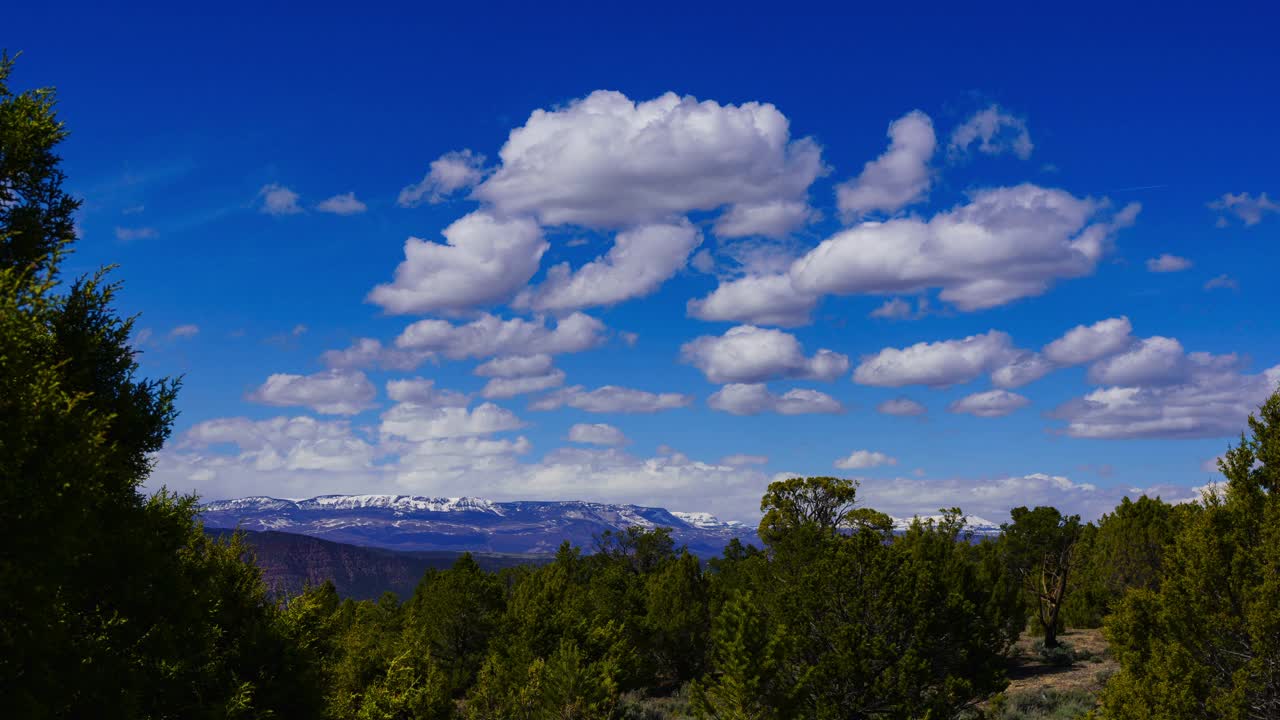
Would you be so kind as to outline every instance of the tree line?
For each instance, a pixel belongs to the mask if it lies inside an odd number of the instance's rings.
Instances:
[[[1155,498],[1127,499],[1094,524],[1049,507],[1015,508],[997,540],[973,541],[957,508],[896,533],[888,516],[857,504],[857,484],[837,478],[795,478],[772,483],[761,501],[760,548],[733,541],[721,556],[703,564],[660,528],[604,533],[590,549],[562,546],[551,563],[487,573],[465,554],[451,569],[427,572],[411,597],[358,602],[340,598],[329,583],[285,599],[271,596],[242,539],[214,540],[203,533],[193,497],[140,491],[174,421],[178,381],[141,379],[131,343],[132,321],[113,310],[114,285],[106,272],[67,281],[58,271],[75,238],[73,215],[80,204],[64,190],[57,147],[66,136],[51,89],[15,92],[7,85],[14,61],[0,56],[0,528],[0,707],[21,718],[396,718],[539,719],[656,717],[653,702],[676,698],[683,714],[715,719],[980,717],[978,703],[1005,688],[1009,647],[1028,626],[1052,649],[1063,626],[1103,626],[1122,668],[1104,688],[1098,715],[1105,718],[1275,718],[1280,710],[1280,392],[1266,401],[1220,464],[1225,483],[1200,502],[1172,505]]]

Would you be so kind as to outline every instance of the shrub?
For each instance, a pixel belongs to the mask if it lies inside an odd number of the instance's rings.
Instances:
[[[1054,647],[1045,647],[1042,641],[1037,640],[1033,647],[1040,660],[1046,664],[1056,667],[1070,667],[1077,658],[1075,651],[1066,643],[1061,641]]]
[[[1004,696],[1002,703],[994,703],[990,714],[991,720],[1074,720],[1085,717],[1097,705],[1093,695],[1083,690],[1074,690],[1062,691],[1048,688],[1041,690],[1015,693]]]

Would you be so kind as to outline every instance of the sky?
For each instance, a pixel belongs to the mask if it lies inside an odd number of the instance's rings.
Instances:
[[[1051,16],[1024,4],[947,12],[917,4],[908,11],[726,5],[348,5],[222,4],[199,14],[190,8],[22,3],[6,10],[0,46],[21,52],[14,87],[56,86],[70,138],[62,149],[70,190],[83,199],[71,277],[113,263],[145,376],[181,376],[180,417],[147,485],[213,498],[377,493],[639,503],[750,521],[770,480],[794,474],[857,478],[861,503],[902,517],[952,506],[999,523],[1013,506],[1047,504],[1094,519],[1125,495],[1188,499],[1214,478],[1214,459],[1241,435],[1250,411],[1280,384],[1277,260],[1280,234],[1280,98],[1273,87],[1280,56],[1266,6],[1058,5]]]

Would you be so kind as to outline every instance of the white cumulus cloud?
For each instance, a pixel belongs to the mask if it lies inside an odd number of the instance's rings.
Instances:
[[[898,416],[921,416],[927,414],[927,408],[920,403],[909,398],[899,397],[882,402],[877,405],[877,411],[883,414]]]
[[[483,377],[516,378],[543,375],[553,370],[553,361],[550,355],[544,354],[513,355],[494,358],[476,367],[473,374]]]
[[[1016,355],[1004,365],[994,370],[991,375],[992,382],[1000,388],[1017,388],[1035,381],[1043,377],[1059,367],[1039,353],[1023,352]]]
[[[721,336],[701,336],[684,344],[681,349],[681,361],[700,369],[712,383],[757,383],[768,379],[799,378],[831,380],[845,373],[849,367],[848,357],[823,348],[810,357],[806,357],[798,340],[784,331],[745,325],[731,328]]]
[[[1247,226],[1253,226],[1259,224],[1267,214],[1280,212],[1280,205],[1275,202],[1264,192],[1255,197],[1249,193],[1243,192],[1238,194],[1226,193],[1220,198],[1207,204],[1209,208],[1221,211],[1235,216]],[[1220,216],[1219,225],[1226,225],[1225,216]]]
[[[597,346],[604,341],[604,324],[597,319],[581,313],[574,313],[557,321],[554,328],[548,328],[545,319],[529,320],[515,318],[504,320],[488,313],[466,324],[456,325],[447,321],[434,319],[418,321],[408,326],[394,342],[398,349],[438,353],[452,359],[477,358],[508,355],[560,354],[580,352]]]
[[[949,405],[948,412],[960,414],[968,414],[985,418],[1002,417],[1009,414],[1030,404],[1030,400],[1026,397],[1006,390],[998,389],[971,394],[957,400]]]
[[[1011,152],[1024,160],[1029,158],[1034,148],[1025,121],[1004,111],[997,105],[991,105],[973,115],[953,131],[948,148],[953,156],[967,152],[974,143],[978,142],[978,150],[985,154],[994,155]]]
[[[570,386],[549,394],[531,403],[529,409],[537,411],[555,410],[565,406],[593,413],[650,413],[686,407],[692,403],[693,397],[678,393],[656,393],[611,385],[607,385],[590,391],[581,386]]]
[[[323,421],[308,417],[280,417],[257,421],[241,417],[206,420],[189,428],[178,440],[176,447],[184,451],[201,450],[220,445],[234,445],[240,452],[239,460],[246,468],[258,472],[283,471],[311,471],[318,470],[344,472],[356,471],[370,466],[377,455],[374,446],[354,436],[348,423],[344,421]]]
[[[407,186],[400,191],[397,200],[398,205],[405,208],[418,206],[425,203],[438,204],[457,191],[474,186],[482,180],[485,157],[467,149],[447,153],[430,163],[428,172],[420,182]]]
[[[865,165],[860,175],[855,179],[837,186],[837,205],[842,215],[849,219],[856,219],[871,212],[893,213],[905,206],[925,199],[932,180],[928,165],[936,148],[936,139],[932,122],[926,114],[916,110],[894,121],[889,127],[888,134],[891,144],[884,154]]]
[[[579,443],[614,447],[627,444],[628,440],[624,433],[616,427],[605,423],[579,423],[570,427],[567,437],[569,441]]]
[[[1157,257],[1148,259],[1145,264],[1148,271],[1155,273],[1165,273],[1178,272],[1191,268],[1193,263],[1189,259],[1165,253]]]
[[[1176,383],[1186,377],[1190,369],[1190,361],[1179,341],[1171,338],[1157,336],[1141,340],[1124,352],[1098,361],[1089,369],[1088,378],[1092,384],[1125,385],[1155,385]]]
[[[273,183],[264,186],[260,190],[258,196],[262,202],[259,208],[261,213],[278,216],[302,213],[303,209],[299,204],[300,195],[289,188],[278,184]]]
[[[397,438],[411,441],[484,436],[524,428],[524,423],[511,411],[491,403],[484,403],[472,409],[447,405],[420,404],[415,402],[401,402],[383,413],[379,430],[384,437]]]
[[[508,398],[523,394],[539,392],[560,386],[564,383],[566,376],[562,370],[553,369],[543,374],[517,377],[495,377],[489,380],[480,392],[483,397],[491,399]]]
[[[412,403],[417,405],[435,407],[466,407],[469,403],[469,398],[465,394],[452,390],[437,388],[433,380],[422,378],[410,378],[387,381],[386,386],[387,396],[393,401],[400,403]]]
[[[279,373],[270,375],[266,381],[247,396],[248,400],[268,405],[282,407],[296,406],[307,407],[324,414],[351,415],[359,413],[373,406],[376,388],[361,371],[328,370],[308,375],[300,375]]]
[[[1131,322],[1126,316],[1103,320],[1088,326],[1079,325],[1066,332],[1063,336],[1045,346],[1041,352],[1048,360],[1059,365],[1068,366],[1086,363],[1114,354],[1126,348],[1133,342]]]
[[[790,275],[783,274],[750,275],[723,282],[705,298],[688,300],[687,315],[701,320],[714,321],[743,322],[758,325],[771,325],[790,327],[806,325],[811,322],[811,314],[818,301],[817,295],[797,291],[792,284]]]
[[[862,361],[853,374],[855,382],[866,385],[885,387],[898,387],[915,384],[942,387],[965,383],[1002,366],[1019,354],[1006,333],[993,330],[984,334],[970,336],[962,339],[919,343],[902,349],[886,348]]]
[[[608,253],[574,271],[567,262],[551,267],[542,283],[517,297],[512,306],[540,311],[563,311],[613,304],[651,294],[686,265],[691,252],[701,243],[701,234],[688,221],[676,224],[646,225],[619,233]]]
[[[377,367],[389,370],[412,371],[425,361],[433,357],[434,353],[428,351],[404,350],[384,346],[379,340],[371,338],[358,338],[348,348],[325,351],[321,356],[321,362],[330,369],[363,369]]]
[[[362,213],[367,210],[366,204],[357,199],[353,191],[343,194],[335,195],[319,203],[316,207],[319,211],[339,215],[353,215]]]
[[[1280,387],[1280,364],[1255,375],[1241,372],[1241,360],[1234,355],[1214,355],[1199,352],[1183,353],[1181,344],[1172,339],[1155,337],[1141,343],[1130,352],[1091,368],[1092,381],[1104,383],[1123,382],[1128,384],[1108,384],[1059,406],[1052,416],[1066,422],[1065,433],[1074,437],[1097,438],[1195,438],[1232,436],[1242,431],[1249,416],[1263,400]]]
[[[405,260],[398,266],[393,283],[378,285],[369,293],[368,300],[395,314],[426,313],[491,305],[508,300],[532,278],[548,245],[536,223],[527,219],[502,220],[478,210],[457,220],[443,231],[446,244],[431,242],[411,237],[404,243]]]
[[[834,467],[842,469],[862,469],[888,465],[898,465],[898,459],[881,452],[862,450],[855,450],[848,456],[835,460]]]
[[[786,415],[817,414],[838,414],[844,412],[844,408],[838,400],[822,392],[805,388],[790,389],[781,395],[774,394],[762,383],[733,383],[724,386],[708,398],[707,405],[713,409],[736,415],[755,415],[768,412]]]
[[[724,227],[732,234],[776,234],[784,228],[774,203],[804,203],[809,186],[825,170],[817,144],[808,139],[791,139],[788,119],[772,104],[752,102],[730,106],[671,93],[638,103],[615,91],[598,91],[554,110],[534,110],[524,125],[513,130],[499,153],[501,162],[493,174],[475,189],[474,196],[504,213],[534,215],[543,225],[576,225],[599,228],[615,228],[670,221],[691,212],[730,208]],[[792,222],[801,223],[808,214],[785,210]]]
[[[1107,251],[1116,230],[1132,223],[1138,209],[1135,205],[1104,219],[1105,202],[1075,197],[1064,191],[1024,185],[973,192],[968,203],[937,214],[927,220],[913,217],[857,224],[828,238],[792,265],[789,272],[795,289],[806,294],[894,294],[941,288],[939,297],[964,311],[986,309],[1044,293],[1057,280],[1090,274]]]

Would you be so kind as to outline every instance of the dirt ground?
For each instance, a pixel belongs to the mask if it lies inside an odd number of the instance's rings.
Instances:
[[[1009,673],[1010,684],[1005,693],[1011,695],[1017,693],[1053,688],[1059,690],[1084,690],[1095,694],[1101,689],[1107,676],[1117,669],[1118,665],[1109,653],[1107,643],[1099,629],[1068,630],[1058,636],[1075,652],[1077,659],[1070,667],[1057,667],[1043,663],[1032,648],[1037,638],[1025,635],[1016,644],[1016,656]]]

